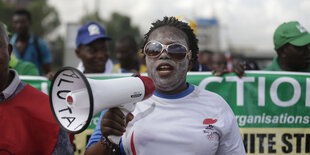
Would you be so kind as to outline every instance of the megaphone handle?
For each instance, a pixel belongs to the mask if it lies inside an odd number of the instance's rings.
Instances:
[[[135,107],[135,103],[133,104],[126,104],[119,107],[121,111],[124,115],[125,117],[124,122],[126,121],[126,117],[128,114],[128,113],[133,111]],[[115,144],[119,144],[121,137],[122,136],[109,135],[111,136],[108,136],[109,141],[114,143]]]

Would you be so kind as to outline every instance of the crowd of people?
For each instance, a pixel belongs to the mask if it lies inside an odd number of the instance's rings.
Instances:
[[[220,76],[229,72],[227,56],[223,53],[204,50],[199,51],[198,42],[193,29],[189,24],[174,17],[165,17],[153,23],[143,40],[143,45],[140,49],[134,36],[126,35],[117,40],[114,50],[116,55],[117,63],[113,64],[108,46],[111,37],[107,35],[106,30],[99,24],[95,22],[90,22],[82,26],[77,33],[75,54],[81,60],[77,68],[85,74],[92,73],[100,74],[113,73],[142,73],[146,72],[155,84],[155,91],[153,96],[142,104],[138,104],[133,112],[126,116],[117,108],[113,108],[101,113],[99,122],[87,145],[85,154],[194,154],[225,154],[243,155],[245,151],[237,123],[233,112],[224,99],[216,94],[200,88],[186,82],[187,71],[212,71],[213,75]],[[12,36],[7,30],[4,23],[0,23],[0,111],[1,115],[0,120],[2,126],[0,130],[0,152],[7,152],[11,154],[73,154],[73,149],[70,142],[68,134],[59,127],[54,119],[50,108],[48,96],[20,80],[18,75],[40,75],[53,79],[51,51],[43,40],[34,36],[30,31],[31,21],[31,14],[26,10],[17,10],[12,17],[14,32]],[[310,33],[298,22],[292,21],[281,24],[275,31],[273,39],[276,53],[271,65],[264,70],[272,71],[287,71],[310,72]],[[240,77],[244,76],[244,70],[251,69],[257,69],[252,64],[235,59],[232,70]],[[109,141],[108,135],[122,136],[120,143],[116,144]]]

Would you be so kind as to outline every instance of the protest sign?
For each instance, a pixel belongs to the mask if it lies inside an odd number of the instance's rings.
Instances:
[[[200,73],[188,73],[187,78],[187,82],[219,94],[224,98],[233,110],[237,120],[246,150],[247,154],[273,154],[277,155],[284,154],[309,154],[310,152],[310,102],[310,74],[306,73],[280,72],[247,71],[246,76],[240,79],[233,73],[226,74],[221,77],[214,77],[210,72]],[[96,114],[93,118],[87,130],[77,135],[75,140],[76,150],[76,154],[84,154],[86,144],[96,125],[99,121],[100,114]],[[43,78],[27,77],[28,78],[21,77],[22,80],[47,93],[51,82]],[[130,74],[112,74],[103,76],[92,76],[88,78],[103,79],[117,78],[125,76],[130,76]]]

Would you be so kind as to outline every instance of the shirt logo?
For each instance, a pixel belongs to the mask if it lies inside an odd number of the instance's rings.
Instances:
[[[204,120],[203,123],[204,125],[213,124],[217,122],[217,119],[208,118]]]
[[[216,133],[216,130],[215,130],[213,125],[211,125],[217,122],[217,119],[207,118],[203,121],[203,125],[207,125],[206,126],[203,131],[203,133],[207,136],[208,140],[213,141],[214,139],[213,134]]]
[[[90,36],[100,34],[100,31],[98,26],[94,24],[90,24],[92,25],[89,25],[88,29],[89,33]]]

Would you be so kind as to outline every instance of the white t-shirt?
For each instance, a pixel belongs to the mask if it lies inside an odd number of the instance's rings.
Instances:
[[[226,155],[245,155],[244,147],[236,120],[232,110],[222,97],[216,94],[197,87],[190,84],[188,89],[176,95],[166,95],[155,92],[152,97],[142,102],[137,103],[135,111],[133,113],[135,117],[128,125],[125,133],[122,137],[122,142],[121,147],[127,154],[156,155]]]

